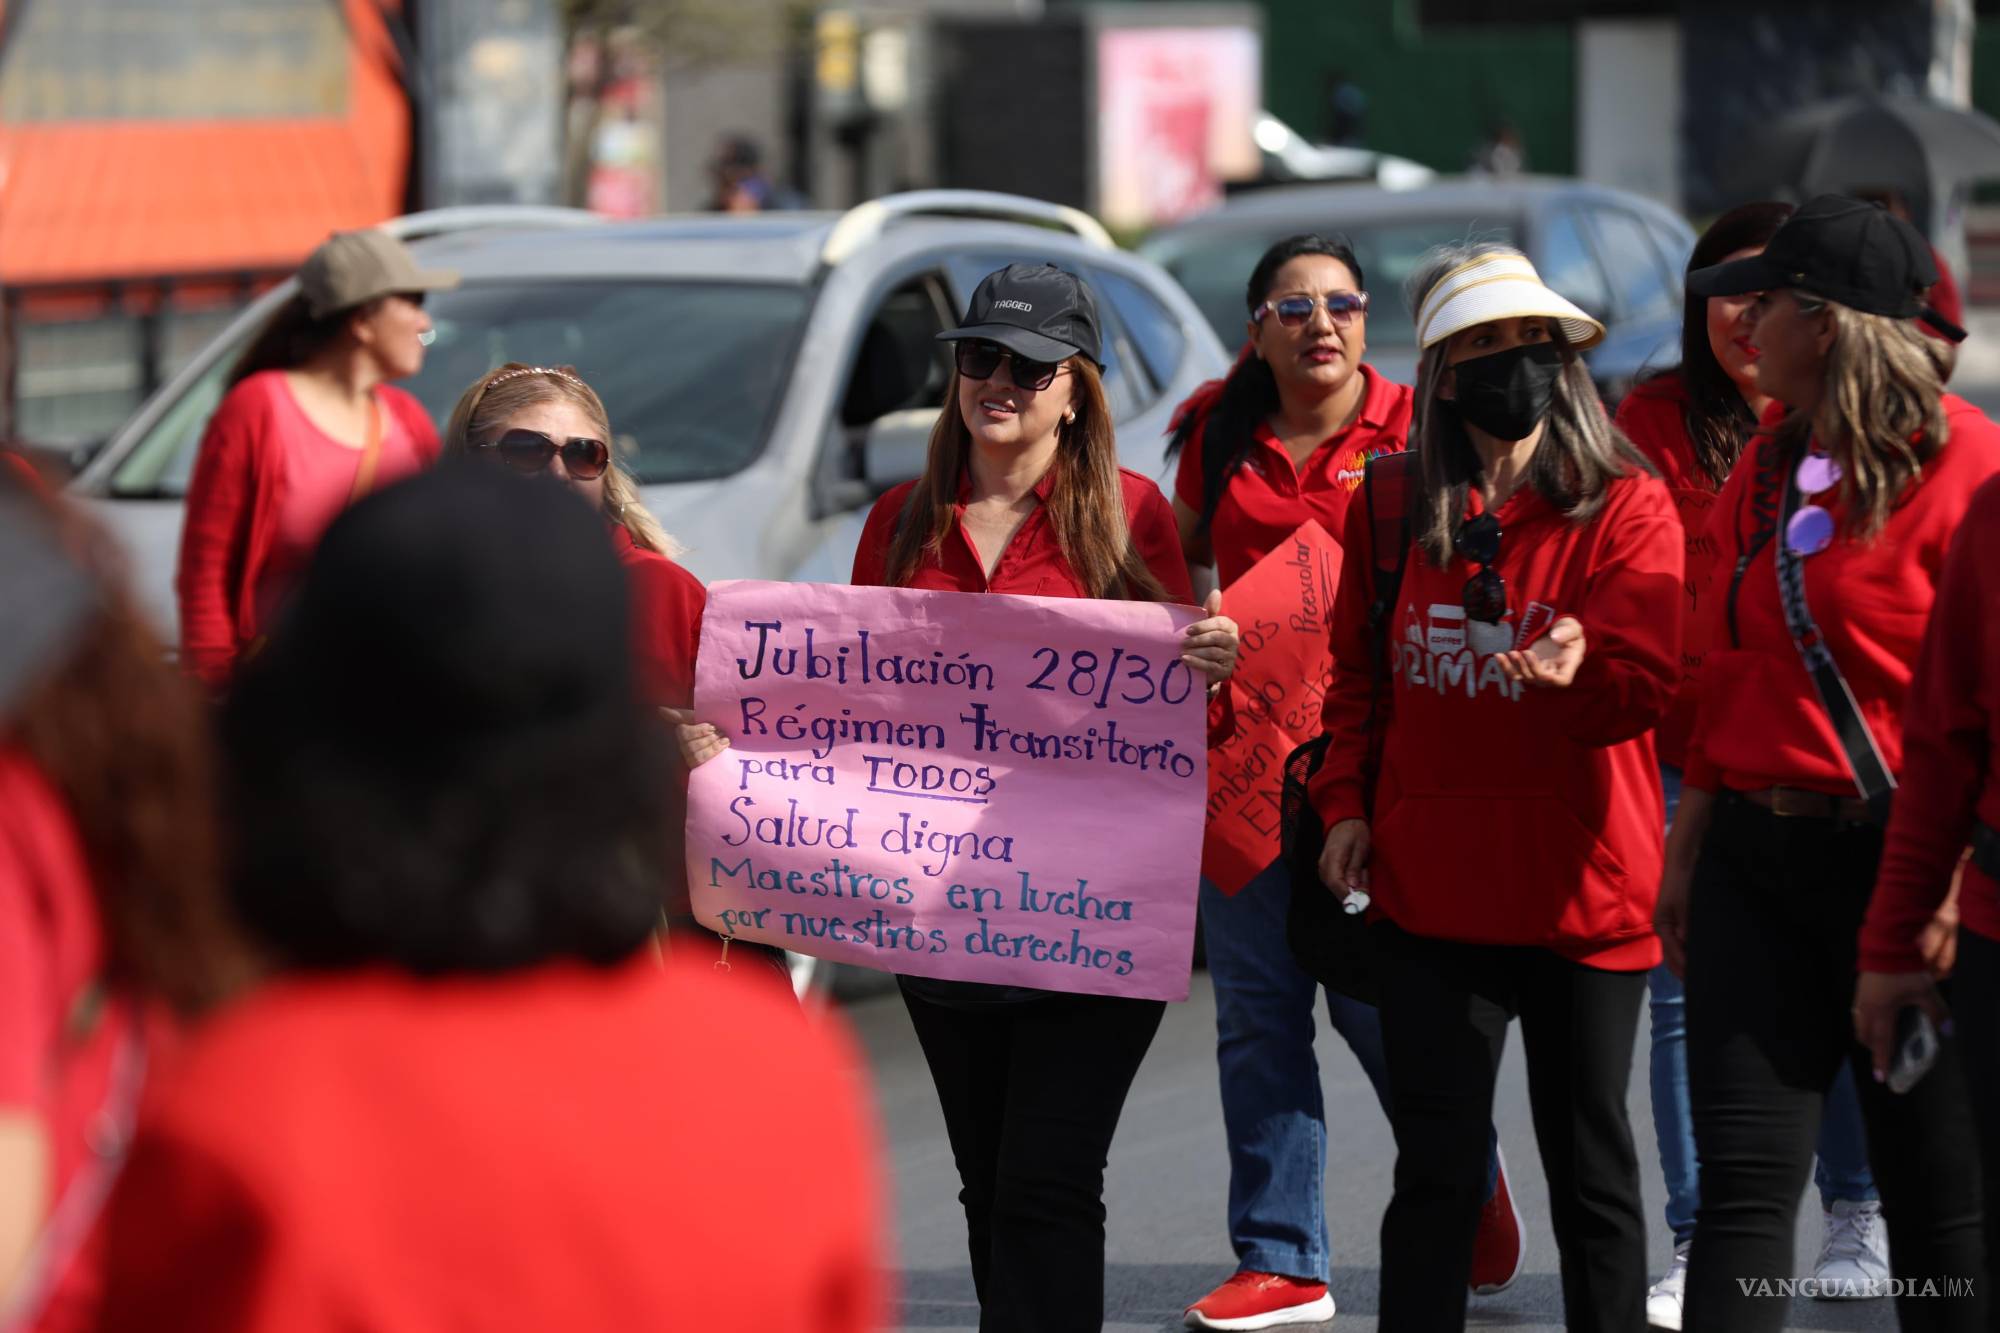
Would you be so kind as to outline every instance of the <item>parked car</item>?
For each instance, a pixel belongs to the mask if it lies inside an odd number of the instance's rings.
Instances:
[[[1685,220],[1658,204],[1630,193],[1566,179],[1523,177],[1506,180],[1456,180],[1407,191],[1354,185],[1283,187],[1239,195],[1221,207],[1150,235],[1137,248],[1180,280],[1226,346],[1240,345],[1245,329],[1244,285],[1261,252],[1276,239],[1299,232],[1343,233],[1351,240],[1373,299],[1368,317],[1369,359],[1386,377],[1412,383],[1418,352],[1403,285],[1424,252],[1441,243],[1483,238],[1516,245],[1529,255],[1548,284],[1607,324],[1608,337],[1587,356],[1602,393],[1613,403],[1644,370],[1677,363],[1683,272],[1695,238]]]
[[[573,365],[605,397],[620,452],[664,526],[689,547],[685,563],[701,577],[846,581],[868,504],[886,489],[917,474],[949,373],[949,351],[933,335],[955,325],[978,279],[1008,262],[1048,260],[1084,274],[1101,296],[1108,393],[1126,466],[1161,477],[1167,417],[1189,390],[1227,368],[1223,351],[1193,303],[1158,266],[1117,248],[1094,220],[1073,210],[1019,197],[938,190],[888,197],[842,213],[798,212],[496,228],[422,233],[410,243],[424,265],[460,270],[464,284],[427,302],[437,332],[421,374],[405,384],[441,423],[465,385],[502,361]],[[166,628],[175,624],[172,584],[185,493],[201,436],[231,366],[271,309],[295,290],[289,280],[260,299],[157,394],[107,444],[71,486],[126,539],[146,598]]]

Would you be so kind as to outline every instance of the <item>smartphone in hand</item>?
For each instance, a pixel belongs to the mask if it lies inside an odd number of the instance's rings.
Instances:
[[[1940,1048],[1938,1034],[1927,1013],[1919,1007],[1909,1006],[1902,1009],[1898,1015],[1892,1059],[1886,1075],[1886,1086],[1895,1094],[1906,1094],[1927,1074],[1936,1061]]]

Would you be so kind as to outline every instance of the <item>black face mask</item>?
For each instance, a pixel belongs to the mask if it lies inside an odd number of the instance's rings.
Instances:
[[[1463,419],[1500,441],[1518,441],[1529,436],[1548,414],[1562,369],[1562,351],[1553,341],[1526,344],[1462,362],[1455,366],[1456,406]]]

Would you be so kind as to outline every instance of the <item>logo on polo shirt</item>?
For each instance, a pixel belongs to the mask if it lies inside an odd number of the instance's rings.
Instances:
[[[1031,313],[1033,309],[1032,304],[1013,299],[1002,299],[995,302],[995,308],[1002,308],[1018,310],[1025,313]]]

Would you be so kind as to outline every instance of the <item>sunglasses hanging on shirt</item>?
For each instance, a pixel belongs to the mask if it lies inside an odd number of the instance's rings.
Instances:
[[[1836,525],[1830,511],[1817,502],[1799,507],[1786,525],[1785,541],[1789,550],[1803,557],[1816,554],[1827,548],[1835,534]],[[1843,473],[1838,463],[1826,454],[1815,450],[1807,453],[1800,461],[1794,474],[1794,480],[1801,497],[1814,497],[1832,489],[1841,481]]]
[[[1497,518],[1489,511],[1463,522],[1453,542],[1458,555],[1481,567],[1463,588],[1463,609],[1468,619],[1496,625],[1505,616],[1507,608],[1507,590],[1504,578],[1492,566],[1498,561],[1502,534]]]
[[[609,449],[604,441],[586,437],[572,437],[560,442],[541,432],[522,428],[508,430],[481,448],[492,450],[501,462],[518,473],[532,474],[544,471],[555,456],[561,455],[565,471],[573,480],[591,481],[604,473],[610,461]]]

